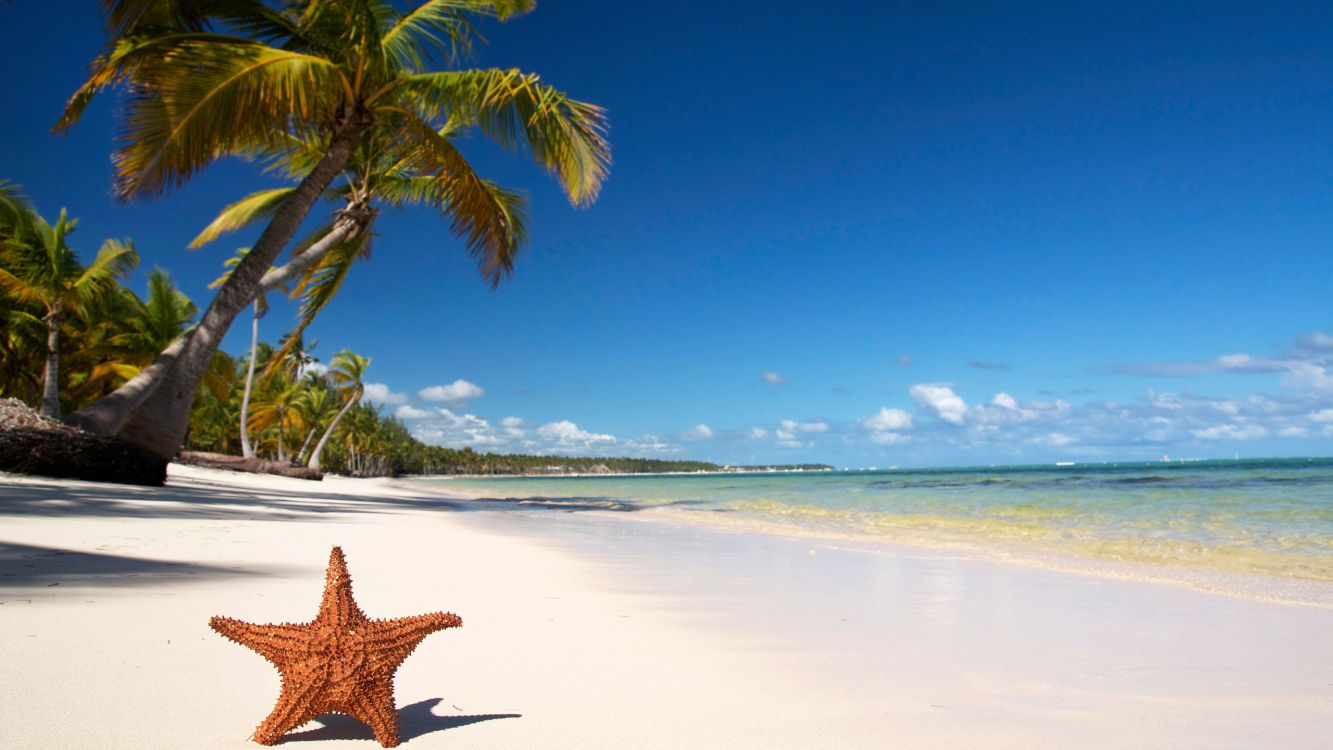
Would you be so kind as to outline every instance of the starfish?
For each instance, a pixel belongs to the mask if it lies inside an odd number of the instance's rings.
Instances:
[[[212,617],[209,625],[221,635],[260,654],[278,668],[283,681],[277,705],[255,731],[252,739],[261,744],[274,745],[285,733],[325,713],[344,713],[370,726],[378,742],[385,747],[397,746],[400,740],[393,694],[394,672],[426,636],[439,630],[461,626],[463,620],[453,613],[437,613],[387,620],[368,619],[353,599],[351,581],[341,547],[334,546],[330,556],[322,602],[316,619],[306,624],[256,625],[225,617]]]

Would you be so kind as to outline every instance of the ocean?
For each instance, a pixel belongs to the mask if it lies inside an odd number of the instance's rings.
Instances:
[[[418,480],[462,495],[531,508],[618,511],[729,528],[825,538],[881,541],[1023,553],[1073,555],[1088,559],[1113,560],[1333,581],[1333,459],[1287,459],[1163,462],[777,473],[551,477],[444,478]]]

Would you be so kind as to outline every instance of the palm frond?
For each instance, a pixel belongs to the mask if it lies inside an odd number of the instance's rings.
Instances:
[[[11,236],[19,236],[27,232],[36,214],[33,204],[22,192],[20,186],[7,180],[0,180],[0,236],[7,234]]]
[[[392,25],[384,32],[381,42],[386,55],[401,67],[410,70],[421,70],[434,55],[438,54],[449,62],[470,55],[474,48],[473,40],[479,37],[467,14],[491,17],[503,20],[533,10],[536,0],[430,0],[403,14],[392,13]]]
[[[138,265],[139,258],[136,250],[131,242],[109,239],[104,241],[97,255],[73,283],[74,290],[81,298],[92,299],[113,288],[116,280],[124,277]]]
[[[394,98],[407,97],[429,117],[438,119],[446,116],[478,128],[486,135],[504,146],[515,149],[526,146],[536,162],[555,175],[574,204],[582,206],[594,201],[609,170],[611,154],[606,135],[608,125],[605,111],[598,106],[574,100],[563,92],[540,82],[539,76],[514,69],[484,69],[416,74],[406,77],[396,89],[385,94]]]
[[[296,188],[276,188],[255,192],[227,206],[188,246],[192,249],[196,249],[214,240],[224,232],[235,231],[259,220],[271,217],[293,192]]]
[[[344,102],[346,83],[336,65],[319,57],[253,43],[220,45],[187,43],[174,46],[163,59],[140,65],[123,120],[122,143],[113,160],[116,168],[116,194],[123,199],[152,195],[179,184],[220,155],[252,152],[277,145],[276,133],[334,119]]]
[[[471,254],[477,258],[479,269],[485,279],[494,286],[512,271],[514,258],[523,240],[522,199],[520,195],[500,190],[480,178],[460,152],[448,141],[418,118],[407,115],[405,134],[419,146],[414,153],[415,166],[419,172],[430,176],[439,183],[436,204],[442,204],[451,221],[451,231],[462,239]]]

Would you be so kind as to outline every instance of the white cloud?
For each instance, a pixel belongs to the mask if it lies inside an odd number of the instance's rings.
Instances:
[[[511,416],[501,419],[500,424],[507,429],[517,429],[523,427],[525,424],[525,420],[514,416]]]
[[[762,373],[761,379],[768,384],[775,387],[787,386],[788,382],[783,376],[776,372],[772,371]]]
[[[564,420],[543,425],[537,429],[537,434],[548,443],[552,451],[567,451],[584,450],[615,443],[616,439],[614,435],[594,433],[582,430],[573,421]]]
[[[1053,432],[1046,435],[1033,439],[1035,443],[1046,445],[1059,447],[1060,446],[1066,446],[1071,444],[1077,442],[1075,438],[1066,434],[1057,432]]]
[[[485,391],[479,386],[463,379],[459,379],[450,384],[431,386],[420,390],[416,395],[423,400],[443,402],[451,406],[462,405],[471,400],[479,398],[485,395]]]
[[[439,411],[432,409],[423,409],[407,404],[399,406],[394,413],[397,418],[405,420],[419,420],[442,416]]]
[[[1310,362],[1299,362],[1289,364],[1288,370],[1280,380],[1280,384],[1284,387],[1296,390],[1321,392],[1326,393],[1333,392],[1333,375],[1329,374],[1326,367]]]
[[[933,409],[941,420],[956,425],[961,425],[965,420],[967,409],[966,403],[949,386],[940,384],[918,384],[911,387],[910,394],[915,401],[922,406]]]
[[[872,431],[869,435],[870,441],[877,444],[887,445],[909,442],[911,437],[900,433],[891,431]]]
[[[1329,408],[1313,412],[1307,415],[1310,420],[1315,422],[1324,423],[1333,422],[1333,408]]]
[[[409,399],[408,394],[392,392],[387,385],[379,383],[365,383],[363,397],[367,401],[385,405],[393,405],[406,404]]]
[[[1278,435],[1284,438],[1296,438],[1305,437],[1309,434],[1309,430],[1305,427],[1293,426],[1287,426],[1279,430]]]
[[[885,407],[876,414],[861,421],[862,425],[867,429],[873,432],[881,432],[910,429],[913,425],[912,416],[907,412],[900,409],[892,409]]]
[[[749,430],[749,437],[753,440],[762,440],[767,438],[769,434],[768,430],[763,428],[756,427]]]
[[[796,441],[796,433],[815,433],[826,432],[829,428],[827,423],[821,421],[799,422],[789,419],[782,419],[779,423],[779,428],[774,435],[781,441]]]
[[[298,376],[303,377],[310,373],[322,376],[328,372],[328,366],[323,363],[316,361],[311,361],[300,365],[298,369]]]
[[[712,438],[714,434],[712,430],[705,424],[702,423],[681,434],[682,439],[689,441],[693,441],[704,440]]]
[[[1196,438],[1206,440],[1246,440],[1262,438],[1268,436],[1268,430],[1262,426],[1251,424],[1247,425],[1226,424],[1207,428],[1190,431]]]

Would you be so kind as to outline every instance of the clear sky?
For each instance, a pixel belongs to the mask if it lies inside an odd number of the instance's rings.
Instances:
[[[598,204],[575,211],[536,166],[477,141],[466,144],[480,172],[531,194],[531,239],[510,282],[491,292],[439,217],[419,211],[381,216],[375,251],[312,330],[322,359],[345,347],[372,358],[370,393],[428,442],[503,451],[695,457],[735,463],[817,461],[843,466],[939,465],[1094,460],[1333,454],[1333,8],[1326,3],[988,3],[897,2],[633,3],[545,1],[528,17],[489,26],[476,66],[518,66],[610,112],[615,164]],[[221,163],[162,199],[123,207],[109,198],[114,101],[106,98],[64,139],[48,132],[102,42],[95,2],[0,4],[0,61],[7,72],[0,121],[0,177],[19,182],[47,215],[64,206],[83,220],[74,243],[90,255],[105,236],[133,237],[145,264],[132,283],[142,293],[148,268],[162,265],[202,304],[223,260],[252,237],[238,234],[198,252],[184,247],[221,206],[269,182],[245,162]],[[262,330],[272,340],[290,326],[291,306],[277,305]],[[223,347],[240,354],[249,344],[239,324]]]

